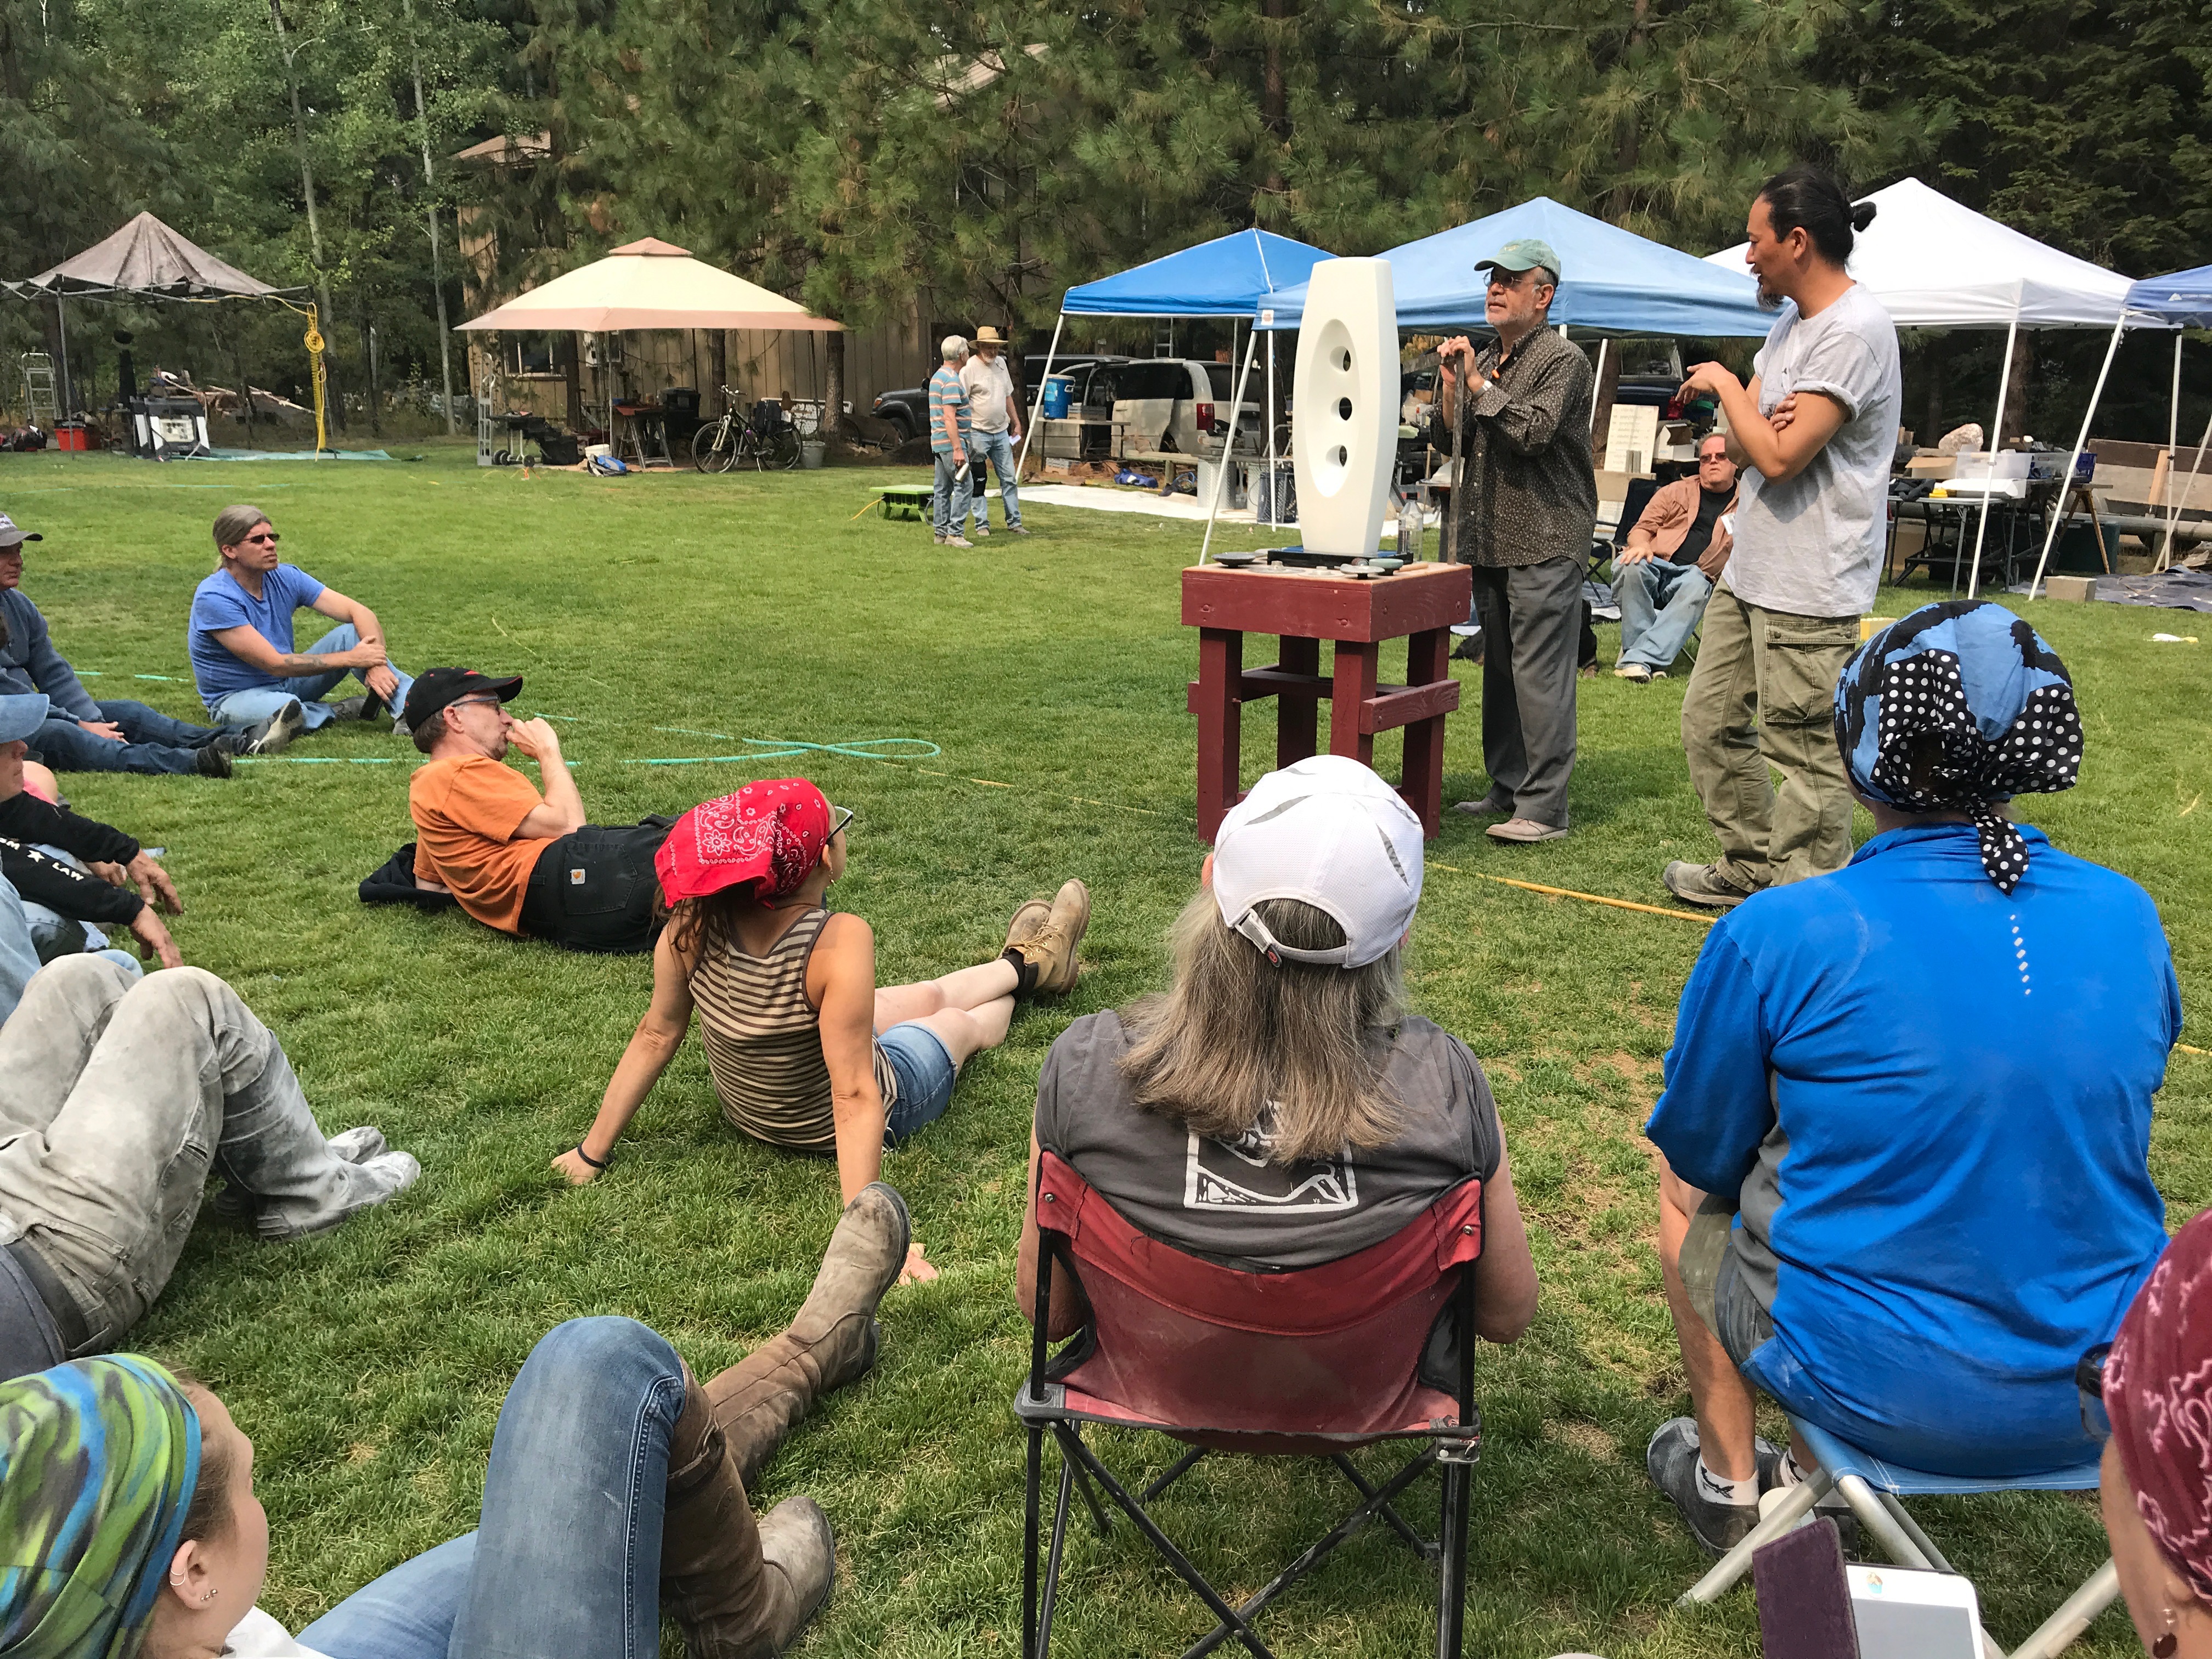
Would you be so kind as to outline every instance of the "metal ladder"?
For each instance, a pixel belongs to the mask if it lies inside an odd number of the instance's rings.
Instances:
[[[58,425],[59,418],[58,400],[55,369],[51,355],[42,351],[23,353],[20,360],[27,423],[50,432]]]

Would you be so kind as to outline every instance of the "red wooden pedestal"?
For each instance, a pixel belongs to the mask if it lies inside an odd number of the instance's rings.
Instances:
[[[1331,702],[1328,751],[1371,763],[1375,732],[1405,726],[1402,795],[1419,817],[1430,837],[1440,830],[1444,716],[1459,707],[1459,687],[1446,666],[1450,626],[1468,620],[1471,601],[1471,574],[1462,565],[1423,564],[1379,579],[1349,579],[1325,571],[1193,567],[1182,572],[1182,621],[1200,629],[1200,678],[1188,685],[1188,705],[1198,719],[1197,829],[1208,842],[1242,792],[1239,771],[1242,704],[1250,700],[1278,698],[1277,766],[1284,766],[1316,753],[1319,699]],[[1409,641],[1406,684],[1378,684],[1380,645],[1402,636]],[[1242,666],[1245,633],[1274,634],[1281,640],[1279,662],[1249,671]],[[1319,673],[1320,641],[1335,643],[1333,676]]]

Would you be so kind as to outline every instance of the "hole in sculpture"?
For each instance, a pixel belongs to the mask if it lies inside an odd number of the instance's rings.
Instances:
[[[1337,412],[1340,418],[1348,422],[1352,418],[1353,409],[1352,400],[1348,398],[1340,398],[1337,404]]]
[[[1347,447],[1340,445],[1333,451],[1331,458],[1336,465],[1342,466],[1348,465],[1349,453]]]
[[[1337,366],[1341,372],[1350,372],[1352,366],[1352,354],[1346,349],[1340,349],[1337,355]]]

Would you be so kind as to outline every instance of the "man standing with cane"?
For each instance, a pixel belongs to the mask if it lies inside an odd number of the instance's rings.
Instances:
[[[1589,441],[1595,377],[1587,356],[1547,326],[1560,276],[1559,257],[1546,241],[1521,238],[1475,267],[1490,272],[1485,315],[1498,337],[1479,349],[1464,336],[1442,347],[1439,389],[1453,425],[1455,454],[1449,556],[1471,566],[1476,615],[1484,642],[1482,716],[1485,763],[1492,787],[1480,800],[1458,803],[1456,811],[1504,819],[1486,830],[1498,842],[1529,844],[1563,837],[1568,831],[1568,788],[1576,752],[1576,691],[1583,574],[1595,519],[1596,495]]]

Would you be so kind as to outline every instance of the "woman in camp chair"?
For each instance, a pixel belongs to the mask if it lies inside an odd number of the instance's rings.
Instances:
[[[1264,777],[1223,823],[1194,896],[1174,927],[1175,982],[1167,993],[1074,1021],[1053,1045],[1040,1077],[1018,1291],[1025,1315],[1034,1310],[1038,1241],[1033,1198],[1040,1147],[1061,1157],[1127,1220],[1152,1239],[1227,1267],[1264,1273],[1332,1262],[1393,1237],[1452,1188],[1472,1177],[1483,1182],[1483,1248],[1476,1267],[1478,1334],[1494,1342],[1516,1340],[1534,1316],[1538,1289],[1495,1105],[1476,1060],[1455,1037],[1405,1010],[1400,954],[1419,901],[1424,852],[1421,824],[1396,793],[1369,769],[1344,757],[1316,757]],[[1054,1284],[1050,1324],[1056,1337],[1077,1328],[1082,1311],[1073,1286]]]

